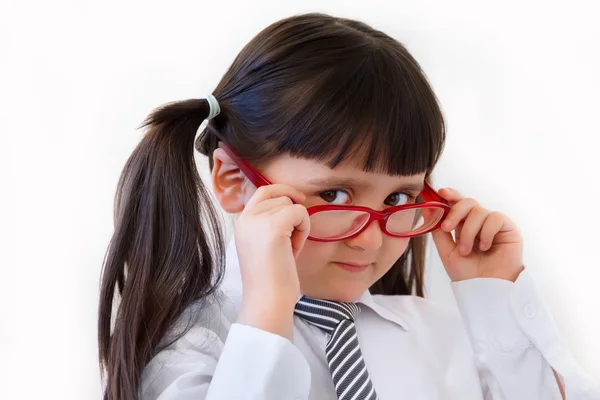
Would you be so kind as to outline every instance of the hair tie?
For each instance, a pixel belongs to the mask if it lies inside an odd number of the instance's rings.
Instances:
[[[218,102],[216,98],[211,94],[210,94],[206,96],[206,100],[208,101],[210,108],[209,116],[206,118],[210,120],[219,114],[220,112],[220,107]]]

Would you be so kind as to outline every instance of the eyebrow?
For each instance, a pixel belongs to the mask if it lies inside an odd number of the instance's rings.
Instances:
[[[367,191],[373,189],[373,185],[369,182],[365,182],[350,178],[341,178],[330,177],[326,178],[317,178],[306,181],[311,185],[325,188],[338,187],[344,188],[348,187]],[[424,187],[424,182],[415,183],[403,183],[397,187],[396,190],[401,190],[412,191],[420,193]]]

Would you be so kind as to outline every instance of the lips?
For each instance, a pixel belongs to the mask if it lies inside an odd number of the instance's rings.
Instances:
[[[371,264],[372,263],[359,263],[341,262],[335,262],[339,264],[344,264],[353,267],[360,268],[364,268]]]
[[[360,273],[366,270],[372,264],[360,265],[359,265],[355,263],[350,264],[337,262],[332,262],[341,268],[351,273]]]

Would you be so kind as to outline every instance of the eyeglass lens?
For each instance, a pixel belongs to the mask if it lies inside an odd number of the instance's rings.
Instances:
[[[355,233],[363,227],[369,221],[369,213],[363,211],[347,210],[328,210],[318,212],[311,215],[311,227],[310,236],[322,239],[331,239],[347,237]],[[386,227],[389,232],[400,235],[424,233],[438,222],[442,218],[444,211],[441,207],[426,207],[415,208],[397,211],[389,216],[386,223]]]

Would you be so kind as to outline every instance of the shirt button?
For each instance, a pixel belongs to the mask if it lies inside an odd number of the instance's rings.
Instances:
[[[535,318],[537,314],[537,310],[536,309],[531,303],[527,303],[523,308],[524,315],[529,319],[531,319]]]

